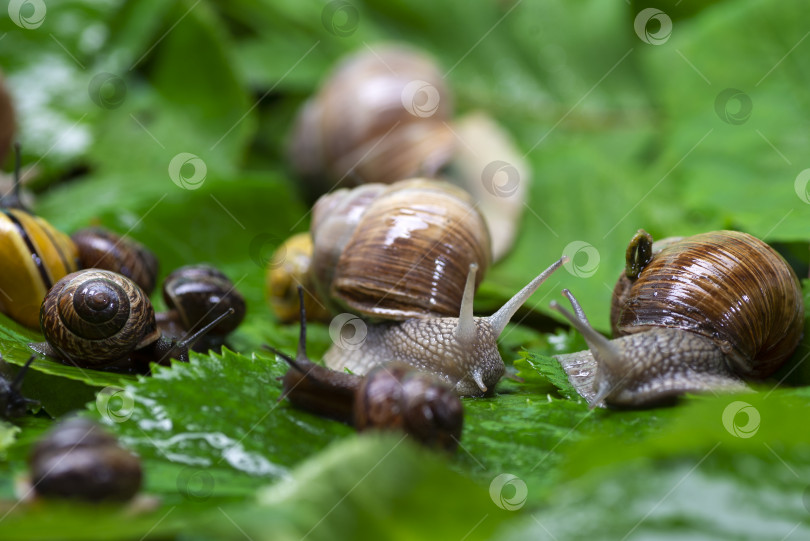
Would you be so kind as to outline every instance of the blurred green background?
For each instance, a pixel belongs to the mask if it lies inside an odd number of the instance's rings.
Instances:
[[[588,411],[584,404],[561,394],[538,372],[547,354],[582,347],[578,338],[514,325],[501,343],[505,359],[524,380],[503,382],[494,398],[468,400],[463,446],[455,457],[433,456],[397,438],[356,437],[349,428],[300,413],[277,401],[283,367],[258,351],[263,342],[293,351],[297,328],[279,326],[264,303],[264,268],[274,248],[292,233],[308,229],[307,199],[285,161],[284,150],[294,114],[343,55],[384,42],[408,43],[435,56],[455,97],[456,114],[483,109],[508,128],[533,169],[533,181],[516,248],[486,276],[477,306],[490,311],[578,240],[594,248],[574,257],[574,269],[595,269],[595,273],[560,272],[528,303],[541,313],[564,286],[576,292],[595,326],[607,331],[610,293],[631,235],[642,226],[657,238],[724,228],[745,230],[779,247],[802,277],[807,275],[810,193],[807,188],[810,106],[810,24],[804,2],[726,1],[703,2],[495,1],[119,1],[11,0],[0,18],[0,66],[16,104],[25,164],[37,167],[35,210],[67,233],[96,222],[144,242],[161,257],[161,277],[180,265],[207,260],[225,270],[248,300],[249,316],[224,356],[196,355],[191,364],[162,371],[149,380],[85,373],[42,359],[25,385],[45,410],[1,429],[0,538],[139,539],[461,538],[638,539],[799,539],[808,536],[808,394],[801,385],[745,396],[761,415],[760,430],[751,438],[738,438],[721,423],[729,397],[692,398],[676,408],[640,412]],[[24,473],[27,448],[61,414],[85,406],[144,457],[148,492],[162,499],[158,509],[142,512],[14,503],[14,486]],[[168,176],[171,159],[185,151],[205,162],[206,180],[194,191],[181,189]],[[2,317],[0,335],[3,356],[14,365],[26,360],[26,342],[41,338]],[[94,397],[99,388],[120,385],[134,401],[124,422],[113,422]],[[785,372],[796,385],[803,384],[804,343]],[[321,355],[329,343],[326,327],[311,327],[312,356]],[[507,472],[521,481],[494,481]]]

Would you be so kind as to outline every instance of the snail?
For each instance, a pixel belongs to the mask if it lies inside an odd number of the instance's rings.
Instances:
[[[667,239],[654,245],[649,234],[640,229],[627,249],[627,267],[614,289],[611,317],[615,338],[611,342],[592,329],[576,299],[566,291],[576,316],[554,303],[553,307],[562,313],[585,337],[591,351],[556,356],[576,389],[591,406],[646,406],[669,401],[684,393],[723,390],[736,391],[745,389],[745,380],[765,378],[780,367],[794,351],[802,335],[804,316],[803,300],[796,275],[780,255],[761,240],[742,232],[716,231],[678,239]]]
[[[360,431],[371,430],[401,430],[427,446],[452,452],[457,448],[461,436],[463,421],[463,405],[451,387],[433,375],[418,371],[414,367],[399,363],[381,364],[363,376],[334,371],[314,363],[306,355],[306,321],[303,290],[299,285],[300,311],[300,329],[298,351],[295,360],[274,348],[267,347],[291,366],[283,378],[282,398],[286,397],[295,407],[353,425]]]
[[[477,280],[489,265],[490,257],[487,227],[465,191],[446,183],[413,179],[389,185],[369,184],[349,190],[339,190],[321,198],[314,207],[311,229],[314,247],[311,274],[319,297],[328,301],[334,311],[347,310],[375,322],[367,327],[358,322],[366,332],[361,343],[354,345],[338,337],[324,358],[326,365],[335,370],[349,369],[356,374],[364,374],[381,361],[399,361],[436,374],[462,395],[483,395],[501,378],[505,368],[497,349],[496,339],[514,313],[552,271],[559,267],[559,261],[533,281],[494,315],[488,318],[472,318],[472,302]]]
[[[447,124],[452,114],[452,99],[438,68],[432,60],[423,54],[401,47],[388,46],[354,54],[342,61],[324,83],[316,96],[305,104],[298,114],[293,130],[288,155],[297,174],[313,186],[316,193],[323,193],[338,183],[350,186],[369,182],[386,183],[421,175],[432,176],[448,161],[454,149],[455,139],[452,130]]]
[[[73,418],[60,423],[33,447],[29,460],[31,484],[37,495],[45,498],[72,499],[94,502],[107,501],[127,502],[141,489],[142,471],[140,460],[130,452],[119,445],[115,437],[90,420],[79,418]]]
[[[78,270],[78,254],[76,246],[68,236],[56,229],[45,220],[28,212],[23,208],[18,196],[20,159],[17,145],[17,158],[15,166],[15,192],[4,196],[0,205],[0,253],[3,263],[0,267],[0,311],[26,327],[35,328],[39,325],[39,310],[43,299],[53,284],[67,274]]]
[[[353,54],[340,63],[315,96],[301,108],[292,134],[289,155],[293,168],[308,188],[308,196],[319,195],[339,186],[352,186],[368,183],[389,183],[418,176],[451,182],[471,193],[492,234],[492,252],[495,261],[500,260],[512,246],[525,202],[531,175],[529,165],[508,133],[489,115],[481,111],[472,112],[456,120],[452,119],[452,97],[438,65],[427,56],[409,49],[391,46],[380,46]]]
[[[329,322],[331,315],[324,302],[315,293],[315,289],[309,274],[311,264],[313,248],[311,235],[307,232],[294,235],[288,239],[277,248],[271,259],[266,272],[266,294],[268,303],[279,321],[283,323],[290,323],[298,319],[298,307],[297,286],[302,286],[304,290],[304,301],[307,316],[310,321],[320,321]]]
[[[154,289],[158,273],[158,261],[156,255],[140,243],[128,237],[122,237],[108,230],[98,227],[92,227],[77,231],[71,237],[78,250],[79,261],[81,268],[94,268],[112,271],[123,275],[132,280],[141,287],[146,294],[150,296]]]
[[[169,365],[169,357],[181,361],[189,361],[188,346],[235,312],[231,308],[191,336],[181,341],[174,340],[162,334],[157,327],[154,310],[147,296],[133,281],[117,273],[95,269],[87,269],[67,275],[53,286],[43,301],[40,314],[40,325],[47,342],[28,345],[35,351],[79,367],[148,372],[148,362]]]
[[[9,381],[4,378],[0,377],[0,419],[8,420],[25,415],[29,408],[38,406],[39,402],[25,397],[21,391],[23,380],[36,356],[32,355],[17,373],[14,379]]]
[[[246,307],[245,300],[230,280],[220,271],[212,266],[200,264],[181,267],[169,274],[164,281],[163,290],[163,297],[169,311],[156,314],[158,325],[166,335],[178,337],[200,326],[208,325],[231,309],[233,315],[223,320],[209,330],[205,337],[194,344],[193,349],[203,351],[221,346],[226,335],[236,329],[245,317]]]

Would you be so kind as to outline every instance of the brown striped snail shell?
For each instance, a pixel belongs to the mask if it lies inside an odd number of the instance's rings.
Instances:
[[[96,269],[87,269],[67,275],[51,288],[42,304],[39,323],[47,342],[28,345],[36,352],[59,359],[68,364],[89,368],[134,371],[149,373],[149,362],[170,365],[170,359],[189,361],[189,347],[214,327],[234,314],[233,309],[228,310],[190,336],[178,341],[161,333],[157,325],[153,306],[143,291],[131,280],[114,272]]]
[[[631,242],[627,252],[627,268],[615,287],[611,318],[616,338],[609,342],[589,327],[582,311],[571,297],[578,316],[566,315],[588,340],[591,351],[558,356],[571,381],[592,406],[601,404],[638,406],[664,401],[683,393],[720,389],[744,389],[743,380],[767,377],[779,368],[793,353],[802,335],[804,312],[802,295],[796,275],[783,258],[764,242],[748,234],[732,231],[717,231],[669,241],[654,247],[650,236],[641,229]]]
[[[39,496],[47,498],[84,500],[92,502],[109,501],[127,501],[137,494],[142,484],[142,471],[140,460],[130,452],[119,445],[117,439],[92,421],[80,418],[73,418],[59,424],[34,446],[29,457],[29,466],[31,474],[31,485]]]
[[[78,270],[77,248],[68,236],[57,230],[45,220],[20,209],[0,208],[0,253],[3,263],[0,267],[0,310],[19,323],[30,328],[38,328],[40,307],[47,292],[55,283],[67,274]]]
[[[45,298],[41,306],[40,321],[42,331],[48,343],[53,345],[60,356],[81,366],[95,367],[106,365],[116,360],[125,358],[134,351],[156,341],[160,335],[155,320],[154,308],[141,288],[129,279],[110,271],[90,269],[69,274],[56,283]]]
[[[97,268],[118,273],[129,278],[139,285],[147,295],[151,294],[155,286],[159,268],[158,260],[154,253],[142,244],[128,237],[122,237],[111,231],[98,227],[92,227],[77,231],[71,237],[78,250],[81,268]]]
[[[432,176],[445,164],[453,152],[455,141],[452,131],[446,124],[452,114],[452,98],[435,63],[425,55],[402,47],[382,46],[371,52],[365,50],[350,56],[340,63],[315,96],[300,111],[293,130],[289,153],[295,171],[315,187],[316,193],[322,193],[339,182],[347,187],[369,182],[391,182],[416,176]]]
[[[491,262],[489,233],[483,219],[466,192],[449,184],[421,179],[412,179],[387,186],[378,184],[366,185],[350,190],[339,190],[321,198],[315,205],[311,228],[314,247],[313,266],[316,288],[320,297],[334,300],[343,308],[370,318],[401,320],[416,317],[458,316],[469,268],[474,263],[480,271],[478,283]]]

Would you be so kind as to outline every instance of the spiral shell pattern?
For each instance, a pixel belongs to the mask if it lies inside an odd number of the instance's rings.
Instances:
[[[82,366],[99,366],[118,360],[154,339],[156,328],[154,310],[148,298],[135,283],[119,274],[104,270],[88,269],[67,275],[54,285],[43,302],[40,314],[40,325],[47,341],[70,362]]]
[[[714,340],[726,354],[736,373],[747,378],[761,378],[773,373],[794,351],[802,335],[804,311],[802,295],[796,275],[782,257],[764,242],[748,234],[732,231],[716,231],[693,236],[668,244],[657,254],[623,293],[623,300],[615,303],[611,314],[613,327],[622,335],[646,330],[652,327],[674,327],[701,334]],[[617,292],[624,289],[621,285],[616,288]]]

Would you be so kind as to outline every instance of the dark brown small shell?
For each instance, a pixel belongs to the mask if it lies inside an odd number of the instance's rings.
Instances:
[[[114,272],[95,269],[88,269],[69,274],[57,282],[44,298],[40,313],[40,326],[47,341],[60,355],[67,356],[67,360],[80,366],[95,367],[102,366],[125,357],[138,348],[155,340],[158,336],[153,306],[147,296],[134,282]]]
[[[391,363],[377,367],[368,373],[355,398],[355,426],[360,431],[371,429],[402,430],[428,446],[452,451],[456,449],[461,437],[463,422],[463,405],[453,389],[431,374],[414,370],[411,366]]]
[[[86,419],[75,418],[59,424],[35,445],[29,458],[32,485],[38,495],[49,498],[63,498],[90,501],[125,501],[130,499],[139,491],[142,481],[142,471],[139,459],[131,453],[119,446],[116,439],[96,424]]]
[[[617,284],[611,318],[614,331],[621,335],[644,331],[652,327],[676,327],[712,338],[727,355],[738,374],[744,377],[761,378],[773,373],[794,351],[801,337],[804,317],[803,301],[797,277],[784,259],[764,242],[748,234],[731,231],[716,231],[685,238],[667,245],[644,267],[636,280],[623,276]]]
[[[154,253],[140,243],[128,237],[122,237],[108,230],[96,227],[79,230],[71,236],[78,249],[81,268],[96,268],[116,272],[131,279],[142,288],[147,295],[151,294],[154,289],[158,273],[158,260]]]
[[[246,305],[244,299],[235,286],[225,274],[210,265],[199,264],[178,268],[166,277],[163,288],[163,297],[168,308],[177,311],[180,325],[187,331],[196,330],[209,323],[232,307],[235,311],[232,316],[224,320],[210,331],[209,335],[225,335],[236,329],[246,315]]]

